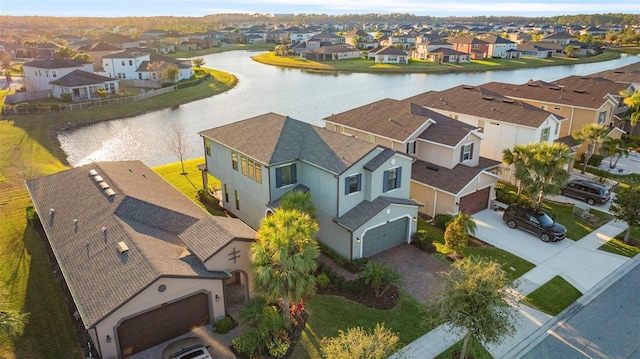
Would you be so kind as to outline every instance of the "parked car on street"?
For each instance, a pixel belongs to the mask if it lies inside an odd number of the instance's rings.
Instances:
[[[511,229],[519,228],[529,232],[539,237],[543,242],[560,241],[566,237],[567,229],[562,225],[556,222],[544,212],[536,210],[528,206],[510,205],[504,212],[503,219]]]
[[[609,201],[610,197],[610,191],[608,187],[598,183],[585,180],[574,180],[567,183],[561,188],[561,192],[560,194],[580,199],[585,201],[590,205],[599,204],[603,204]]]
[[[206,347],[201,339],[196,337],[186,337],[171,344],[164,349],[162,357],[164,359],[212,359]]]

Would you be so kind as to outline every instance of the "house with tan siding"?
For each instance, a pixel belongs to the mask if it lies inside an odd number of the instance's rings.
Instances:
[[[418,211],[432,217],[439,213],[455,214],[461,212],[472,214],[491,207],[495,196],[495,187],[499,178],[495,172],[500,162],[479,156],[482,137],[477,128],[417,105],[407,100],[384,99],[370,104],[325,118],[327,129],[365,140],[407,153],[415,158],[412,168],[410,197],[422,205]]]

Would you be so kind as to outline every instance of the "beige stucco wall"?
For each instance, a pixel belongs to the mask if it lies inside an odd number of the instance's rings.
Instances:
[[[454,213],[455,207],[455,197],[447,192],[437,191],[433,188],[417,182],[413,181],[411,183],[411,198],[422,204],[418,211],[432,217],[439,213]]]
[[[117,328],[122,321],[153,309],[160,307],[165,304],[177,301],[197,293],[205,292],[209,297],[211,305],[210,310],[212,320],[219,316],[225,316],[223,285],[223,280],[200,278],[171,278],[161,277],[153,283],[101,321],[95,327],[102,359],[112,359],[119,358],[118,339]],[[167,287],[163,293],[158,291],[158,287],[163,284]],[[218,295],[223,299],[218,302],[210,299]],[[112,338],[109,344],[106,339],[107,334]]]
[[[241,240],[233,240],[216,253],[216,254],[204,263],[206,268],[211,271],[227,271],[231,273],[235,271],[242,271],[248,275],[249,293],[253,293],[253,275],[250,268],[250,246],[253,241]],[[233,257],[237,257],[234,262]],[[238,253],[233,254],[234,251]]]

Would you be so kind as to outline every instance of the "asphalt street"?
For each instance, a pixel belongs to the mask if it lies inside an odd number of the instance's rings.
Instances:
[[[640,286],[640,265],[636,265],[633,269],[607,288],[599,295],[583,307],[578,307],[574,315],[560,322],[548,331],[548,335],[522,358],[530,359],[553,358],[573,359],[582,358],[640,359],[640,297],[638,293]]]

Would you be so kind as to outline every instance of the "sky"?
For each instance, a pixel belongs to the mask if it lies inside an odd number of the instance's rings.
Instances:
[[[406,13],[439,17],[452,16],[520,16],[529,17],[584,14],[627,13],[636,14],[640,13],[640,0],[617,0],[613,1],[595,0],[468,0],[0,0],[0,15],[22,15],[98,17],[147,16],[187,16],[198,17],[211,14],[228,13],[313,14],[327,14],[332,15],[378,13]]]

